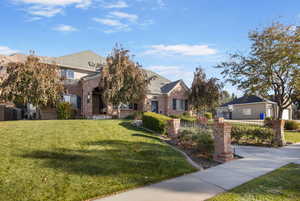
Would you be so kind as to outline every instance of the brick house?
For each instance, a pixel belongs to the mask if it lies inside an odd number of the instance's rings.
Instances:
[[[93,118],[100,115],[115,114],[117,109],[110,105],[105,105],[102,99],[101,90],[98,86],[100,76],[99,67],[105,64],[105,58],[91,51],[85,51],[81,52],[59,57],[54,58],[48,57],[40,57],[42,63],[55,63],[60,67],[61,75],[67,79],[64,81],[65,89],[65,93],[63,96],[63,100],[72,104],[77,111],[77,115],[88,118]],[[122,105],[121,110],[121,117],[125,117],[135,111],[150,111],[167,115],[180,114],[189,110],[188,99],[188,95],[189,89],[184,82],[180,80],[173,82],[151,71],[144,69],[149,77],[156,76],[149,85],[145,99],[139,102],[128,105]],[[26,55],[17,54],[5,57],[11,61],[17,61],[22,62],[26,60]],[[51,116],[52,120],[55,117]],[[17,60],[14,58],[20,58]]]

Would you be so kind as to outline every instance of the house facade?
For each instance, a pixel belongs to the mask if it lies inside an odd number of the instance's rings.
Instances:
[[[92,118],[103,115],[113,115],[117,113],[117,110],[114,106],[105,104],[102,98],[102,92],[99,87],[100,77],[100,67],[105,64],[105,58],[91,51],[85,51],[55,58],[51,57],[40,57],[40,62],[47,63],[54,63],[59,66],[61,75],[65,78],[64,82],[65,90],[63,97],[63,101],[71,103],[77,112],[77,116],[88,118]],[[154,72],[143,69],[149,77],[156,77],[150,82],[145,99],[139,102],[121,106],[121,118],[127,116],[136,111],[149,111],[167,115],[181,114],[181,113],[189,111],[188,96],[189,89],[184,82],[180,80],[173,82]],[[24,62],[28,56],[20,54],[14,54],[16,55],[6,56],[7,61],[12,62]],[[55,115],[51,114],[51,110],[46,112],[50,114],[43,115],[42,119],[54,119]]]
[[[278,113],[278,108],[277,103],[274,102],[255,95],[251,95],[249,96],[244,96],[224,104],[217,108],[217,115],[218,117],[222,117],[226,119],[241,120],[256,120],[263,119],[267,117],[273,117],[277,115]],[[292,118],[292,107],[289,107],[283,111],[283,114],[282,119],[289,120],[293,119]]]

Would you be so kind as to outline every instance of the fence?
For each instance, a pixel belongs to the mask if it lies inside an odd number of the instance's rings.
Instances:
[[[169,122],[173,122],[169,133],[173,133],[172,137],[181,140],[189,145],[197,144],[203,146],[209,147],[202,143],[201,141],[206,141],[206,143],[210,141],[206,136],[211,136],[213,140],[214,148],[214,159],[221,162],[225,162],[232,159],[233,154],[231,147],[231,142],[240,145],[247,145],[270,146],[281,146],[285,145],[284,132],[284,120],[276,120],[269,122],[265,123],[260,121],[247,121],[241,120],[232,122],[224,121],[223,119],[219,119],[215,122],[207,121],[187,121],[176,119],[174,119]]]

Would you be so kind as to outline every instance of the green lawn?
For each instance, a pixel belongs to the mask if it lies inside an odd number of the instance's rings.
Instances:
[[[298,143],[300,143],[300,132],[291,132],[285,131],[285,137],[287,142]]]
[[[181,155],[149,133],[130,127],[128,122],[116,120],[63,120],[59,121],[28,121],[0,122],[0,201],[80,201],[101,196],[155,182],[172,177],[195,171],[193,167],[189,165]]]
[[[227,192],[208,200],[211,201],[300,201],[300,165],[290,164],[261,177],[260,177],[242,185],[228,192]]]

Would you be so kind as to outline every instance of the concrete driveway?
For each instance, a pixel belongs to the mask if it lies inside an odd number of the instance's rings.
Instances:
[[[296,144],[281,148],[269,148],[246,146],[235,146],[235,153],[245,158],[236,160],[202,171],[200,171],[187,175],[168,180],[155,184],[139,188],[105,198],[95,200],[98,201],[188,201],[202,201],[212,197],[218,194],[231,189],[255,178],[265,174],[290,163],[300,163],[300,144]]]

